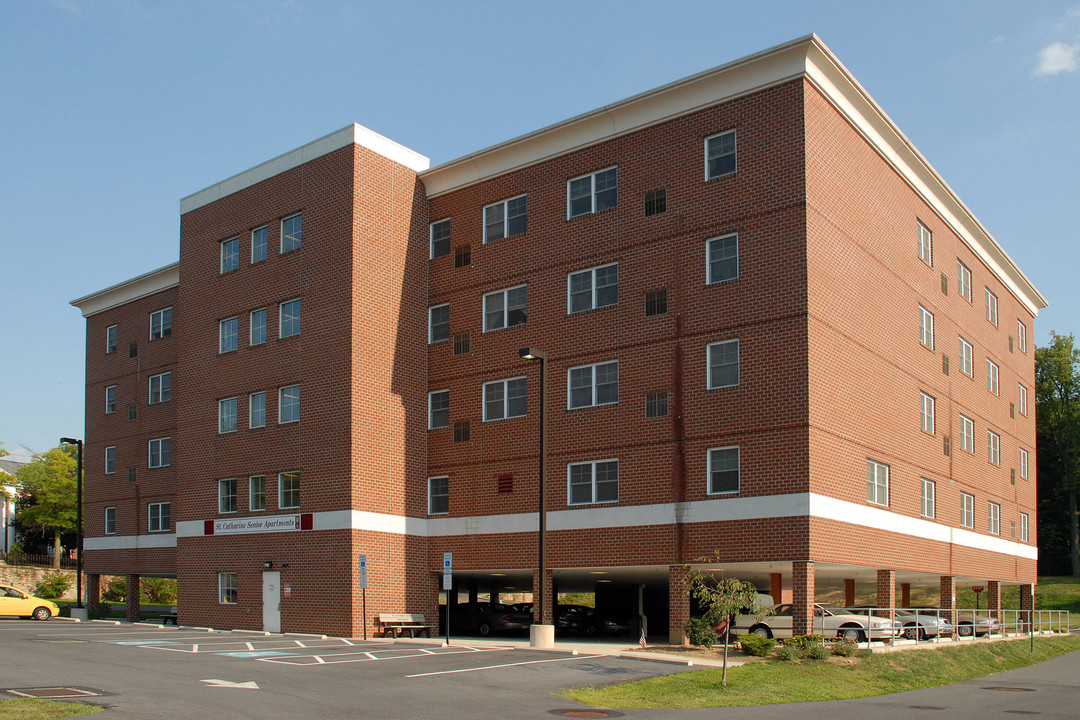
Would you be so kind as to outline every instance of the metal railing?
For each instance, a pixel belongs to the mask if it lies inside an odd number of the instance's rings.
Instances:
[[[887,618],[891,615],[902,626],[901,634],[896,640],[910,640],[916,643],[939,643],[944,640],[964,642],[986,637],[1016,637],[1042,632],[1068,632],[1071,626],[1071,613],[1066,610],[1026,610],[1008,609],[992,610],[984,608],[957,608],[953,610],[929,608],[904,608],[863,607],[846,609],[856,614]],[[868,638],[865,646],[871,647]]]
[[[52,556],[48,555],[27,554],[21,553],[0,553],[0,560],[11,566],[24,567],[54,568],[54,560]],[[77,560],[73,558],[60,557],[60,568],[65,569],[75,569],[77,566]]]

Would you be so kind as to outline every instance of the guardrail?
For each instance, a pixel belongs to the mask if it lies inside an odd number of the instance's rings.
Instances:
[[[1040,632],[1068,632],[1071,625],[1071,613],[1065,610],[1026,610],[1008,609],[992,610],[984,608],[958,608],[951,610],[932,608],[903,608],[863,607],[858,609],[848,608],[853,613],[887,618],[891,616],[902,625],[901,639],[912,640],[916,643],[939,643],[943,640],[956,641],[972,641],[981,637],[1017,637]],[[865,644],[870,647],[868,639]]]
[[[29,567],[54,568],[54,560],[52,556],[46,555],[41,555],[17,553],[9,553],[5,555],[0,552],[0,559],[10,566],[21,567]],[[77,569],[77,560],[68,558],[60,557],[60,567],[64,569]]]

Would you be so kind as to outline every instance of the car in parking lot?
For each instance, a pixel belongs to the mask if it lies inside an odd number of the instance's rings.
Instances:
[[[834,605],[815,604],[812,633],[859,642],[869,639],[876,640],[886,640],[899,636],[902,629],[900,622],[895,619],[871,617],[864,614],[859,615]],[[767,637],[788,638],[793,636],[793,606],[789,604],[776,605],[774,614],[758,618],[753,615],[741,615],[736,618],[732,630],[733,634],[755,634]]]
[[[450,611],[450,632],[486,637],[495,634],[517,632],[527,632],[533,621],[532,612],[526,612],[509,605],[484,602],[469,602],[453,606]],[[445,605],[442,610],[443,615],[441,619],[445,624]]]
[[[637,626],[637,622],[618,613],[580,605],[560,605],[555,608],[554,615],[555,632],[562,634],[583,634],[591,636],[632,634]]]
[[[58,615],[59,611],[58,605],[50,600],[37,597],[11,586],[0,585],[0,616],[16,616],[26,618],[32,618],[36,620],[47,620]]]
[[[953,625],[941,613],[930,610],[910,609],[893,609],[893,616],[901,624],[903,636],[907,639],[916,640],[923,640],[939,636],[950,635],[953,631]],[[876,606],[863,605],[847,606],[846,610],[860,615],[871,614],[876,611],[880,614],[883,609]]]
[[[956,616],[955,629],[957,634],[962,637],[983,636],[989,633],[997,634],[1001,633],[1001,623],[999,619],[967,611],[957,611]],[[920,606],[916,609],[936,612],[944,614],[946,611],[934,606]]]

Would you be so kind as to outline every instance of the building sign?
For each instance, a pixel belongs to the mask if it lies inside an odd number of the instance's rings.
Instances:
[[[215,520],[204,520],[204,535],[238,534],[280,532],[300,530],[311,530],[313,525],[311,512],[293,515],[264,516]]]

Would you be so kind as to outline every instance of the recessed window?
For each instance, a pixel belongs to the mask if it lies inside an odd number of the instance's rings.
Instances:
[[[962,414],[960,415],[962,435],[962,449],[971,453],[975,453],[975,444],[974,439],[975,435],[974,424],[973,420]]]
[[[932,232],[921,222],[917,222],[919,250],[919,257],[927,266],[932,267]],[[948,287],[943,284],[943,288]]]
[[[171,400],[171,372],[167,372],[149,377],[149,395],[148,404],[153,405]]]
[[[253,346],[265,343],[267,339],[267,310],[265,308],[255,310],[250,313],[250,321],[249,344]]]
[[[648,393],[646,396],[646,403],[645,414],[647,418],[665,417],[668,415],[669,395],[667,391]]]
[[[266,421],[266,392],[257,392],[249,395],[249,428],[260,428],[265,427]]]
[[[1022,320],[1018,320],[1017,325],[1017,344],[1020,351],[1026,353],[1026,326]]]
[[[136,420],[138,417],[138,408],[137,404],[133,403],[128,405],[128,416],[129,420]]]
[[[104,474],[115,474],[116,470],[116,446],[107,446],[105,449]]]
[[[454,443],[468,442],[470,438],[470,423],[467,419],[463,421],[455,421],[453,431],[454,429]]]
[[[617,264],[610,264],[568,274],[568,314],[581,312],[614,305],[618,303],[618,284],[619,276]]]
[[[705,170],[706,180],[709,180],[731,174],[736,173],[736,130],[732,130],[705,138]]]
[[[646,317],[667,314],[668,298],[666,289],[661,289],[647,292],[646,291],[644,305]]]
[[[994,326],[998,326],[998,298],[988,287],[985,292],[986,296],[986,314],[987,320],[991,322]]]
[[[232,317],[219,322],[219,353],[222,354],[238,350],[238,317]]]
[[[279,424],[298,422],[300,419],[300,385],[291,385],[279,389]]]
[[[935,398],[925,393],[921,393],[921,429],[931,434],[935,434]]]
[[[992,430],[988,430],[988,461],[994,465],[1000,465],[1000,436]]]
[[[988,532],[991,534],[996,535],[1000,534],[1000,506],[998,503],[988,502]]]
[[[1028,476],[1028,452],[1026,449],[1020,448],[1019,452],[1020,462],[1020,477],[1025,480]]]
[[[666,212],[666,189],[662,188],[646,192],[644,203],[644,214],[648,217]]]
[[[471,264],[471,246],[467,244],[454,248],[454,256],[455,268],[465,267]]]
[[[280,304],[279,309],[279,338],[285,338],[300,334],[301,330],[301,299],[295,299]]]
[[[933,519],[935,516],[935,509],[936,486],[934,482],[923,477],[921,480],[921,513],[922,517]]]
[[[237,432],[237,397],[219,400],[219,434]]]
[[[171,530],[171,503],[152,503],[148,505],[148,532],[165,532]]]
[[[249,477],[249,509],[252,511],[261,511],[266,509],[266,487],[265,476],[259,475]]]
[[[527,320],[527,287],[523,285],[487,294],[483,296],[484,318],[484,332],[525,324]]]
[[[219,513],[235,513],[237,510],[237,486],[236,479],[224,479],[218,481]]]
[[[962,372],[973,378],[973,348],[971,344],[962,337],[959,337],[959,354],[960,368]]]
[[[138,355],[138,344],[135,340],[129,343],[129,358],[136,358]]]
[[[957,287],[958,293],[970,303],[972,301],[971,290],[971,271],[963,262],[958,259],[957,264],[957,270],[958,278]]]
[[[1029,518],[1027,513],[1020,512],[1020,542],[1028,542],[1028,534]]]
[[[618,361],[607,362],[568,368],[568,409],[573,409],[617,403],[619,398],[619,370]]]
[[[290,252],[299,249],[302,245],[302,214],[295,214],[282,220],[281,249],[282,254]]]
[[[447,514],[449,511],[449,478],[444,476],[442,477],[432,477],[428,479],[428,514]]]
[[[221,243],[220,252],[220,269],[221,275],[239,269],[239,238],[232,238]]]
[[[117,408],[117,385],[105,387],[105,413],[108,414],[115,413]]]
[[[728,447],[712,448],[708,450],[707,462],[708,484],[708,494],[713,495],[738,493],[740,489],[740,450],[738,446]]]
[[[520,377],[483,384],[484,406],[484,421],[490,421],[525,416],[527,410],[526,377]]]
[[[434,429],[449,427],[449,390],[435,391],[429,393],[429,429]]]
[[[107,348],[106,349],[107,354],[111,354],[117,352],[118,338],[118,325],[112,325],[107,328],[106,333]]]
[[[266,260],[268,252],[268,228],[266,226],[253,230],[251,235],[252,239],[252,245],[251,260],[252,264]]]
[[[485,207],[483,212],[484,226],[484,243],[527,232],[527,197],[523,195],[518,197],[490,205]]]
[[[707,240],[707,284],[714,284],[738,278],[738,234],[730,234],[720,237]]]
[[[279,508],[284,509],[300,508],[300,474],[296,472],[279,473],[278,479],[279,489]]]
[[[708,365],[708,389],[714,389],[735,386],[739,384],[739,339],[735,339],[714,343],[707,345]]]
[[[429,307],[429,343],[432,344],[445,341],[449,339],[449,304],[445,304]]]
[[[432,259],[449,254],[450,250],[451,224],[450,219],[445,219],[430,224],[430,258]]]
[[[988,358],[987,361],[987,386],[988,390],[995,395],[999,395],[999,369],[998,365]]]
[[[919,309],[919,320],[920,342],[929,349],[934,349],[934,317],[932,313],[920,304]]]
[[[619,466],[617,459],[568,464],[568,505],[618,502]]]
[[[569,180],[567,186],[567,198],[568,219],[602,211],[617,206],[618,178],[617,167],[612,167],[598,172]]]
[[[105,507],[104,532],[107,535],[111,535],[116,533],[116,507]]]
[[[460,355],[469,353],[471,344],[470,333],[466,332],[462,333],[458,333],[454,335],[454,355]]]
[[[1027,416],[1028,412],[1028,390],[1021,382],[1018,386],[1018,409],[1021,415]]]
[[[129,483],[133,483],[137,481],[137,468],[134,466],[129,466],[127,470],[127,479]]]
[[[172,321],[172,307],[150,313],[150,340],[160,339],[171,335]]]
[[[219,573],[219,604],[236,604],[238,593],[238,582],[237,573],[229,572]]]
[[[889,502],[889,466],[883,463],[868,459],[867,463],[868,497],[869,502],[877,505],[888,506]]]

